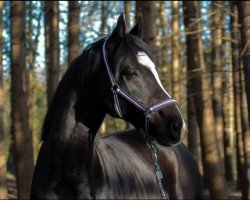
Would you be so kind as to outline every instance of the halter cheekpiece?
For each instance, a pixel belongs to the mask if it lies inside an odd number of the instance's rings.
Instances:
[[[122,88],[118,85],[112,73],[111,74],[111,69],[108,63],[107,53],[106,50],[106,46],[108,39],[109,38],[106,38],[103,43],[102,50],[103,58],[106,69],[111,85],[111,91],[113,92],[114,106],[115,110],[117,114],[120,118],[123,118],[123,114],[120,107],[119,100],[119,96],[125,99],[126,100],[138,109],[144,114],[145,118],[145,128],[143,129],[139,129],[139,130],[144,136],[146,138],[147,144],[151,152],[152,161],[153,167],[157,181],[158,186],[162,197],[164,199],[169,199],[168,195],[164,190],[162,185],[162,181],[163,177],[160,167],[158,163],[156,150],[155,145],[156,147],[156,142],[149,135],[148,128],[149,130],[149,115],[154,112],[158,111],[164,108],[165,107],[169,107],[177,104],[176,100],[172,98],[169,98],[153,105],[149,106],[146,105],[129,94]]]

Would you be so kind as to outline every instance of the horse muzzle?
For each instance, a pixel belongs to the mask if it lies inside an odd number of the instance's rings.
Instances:
[[[168,107],[161,110],[157,112],[150,114],[149,119],[149,132],[150,136],[154,138],[157,142],[165,146],[172,146],[177,144],[182,141],[183,138],[186,131],[186,125],[184,120],[177,106],[176,105],[174,106]]]

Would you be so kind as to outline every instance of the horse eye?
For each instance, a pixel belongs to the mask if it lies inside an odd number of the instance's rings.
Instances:
[[[124,70],[123,75],[129,78],[133,78],[137,76],[137,72],[133,69],[126,69],[128,70]]]

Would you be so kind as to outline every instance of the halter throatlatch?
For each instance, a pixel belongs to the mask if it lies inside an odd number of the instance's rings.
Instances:
[[[123,114],[121,110],[118,97],[120,96],[126,100],[138,109],[144,114],[145,118],[145,125],[144,130],[140,128],[139,131],[143,134],[146,139],[147,145],[151,151],[151,154],[153,167],[157,181],[158,186],[162,197],[164,199],[169,199],[168,195],[165,192],[163,188],[162,183],[163,176],[160,167],[158,163],[156,150],[155,145],[156,147],[156,143],[153,138],[151,138],[148,131],[149,129],[149,117],[151,113],[161,110],[165,107],[169,107],[177,104],[177,101],[175,99],[169,98],[153,105],[149,106],[148,106],[144,104],[140,101],[134,98],[118,85],[112,73],[111,74],[111,69],[108,63],[107,59],[106,44],[108,39],[107,37],[104,41],[102,48],[102,52],[105,66],[111,83],[111,89],[113,93],[114,105],[115,110],[117,114],[120,118],[123,118]]]

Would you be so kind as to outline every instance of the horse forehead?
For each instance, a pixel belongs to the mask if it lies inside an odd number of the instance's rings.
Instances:
[[[154,70],[155,70],[155,64],[153,62],[145,52],[139,51],[137,55],[137,58],[138,62],[144,66],[145,66],[151,70],[151,71]]]
[[[137,55],[137,59],[139,63],[146,67],[151,71],[157,82],[165,94],[170,98],[172,97],[168,94],[168,93],[164,88],[159,78],[159,76],[156,70],[155,64],[153,62],[145,52],[141,51],[139,51]]]

